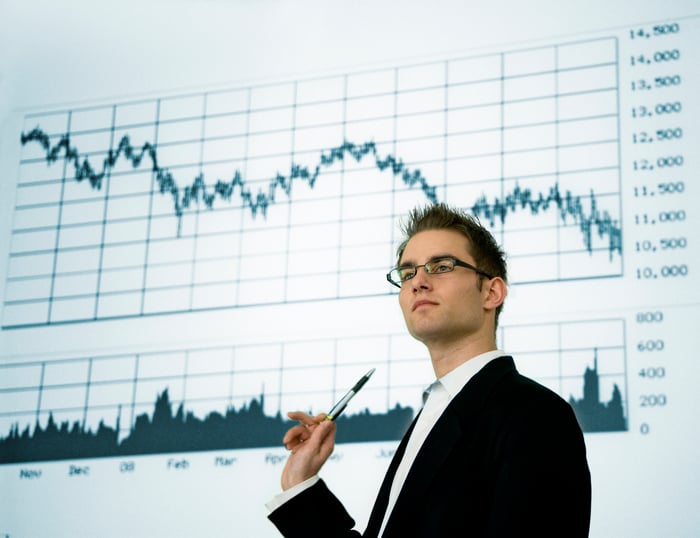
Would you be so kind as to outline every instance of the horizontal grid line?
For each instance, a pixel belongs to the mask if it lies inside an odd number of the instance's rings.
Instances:
[[[110,247],[120,247],[144,243],[140,238],[131,240],[88,244],[76,246],[68,246],[60,247],[61,252],[76,252],[94,249],[101,246]],[[205,238],[235,234],[254,233],[254,231],[242,232],[234,230],[230,231],[220,231],[208,233],[184,234],[176,239],[183,240]],[[289,229],[333,225],[337,225],[342,227],[343,223],[362,222],[364,218],[355,218],[342,221],[321,221],[305,224],[291,225]],[[16,258],[53,253],[55,249],[49,248],[37,250],[10,253],[10,258]],[[535,225],[526,227],[519,226],[517,231],[550,229],[552,226],[540,226]],[[131,219],[123,219],[107,220],[106,222],[111,224],[115,223],[141,221],[145,218],[133,218]],[[150,243],[158,243],[174,241],[173,237],[150,238]],[[616,192],[603,193],[597,192],[595,198],[616,197],[620,194]],[[96,221],[80,224],[70,225],[75,228],[86,227],[101,224],[101,222]],[[576,227],[576,222],[562,222],[559,227],[564,229]],[[283,251],[264,251],[255,253],[254,255],[276,254]],[[283,226],[265,228],[265,231],[283,230],[288,229]],[[55,227],[48,227],[43,229],[32,230],[33,232],[51,230]],[[376,218],[390,219],[391,215],[387,215]],[[364,245],[384,244],[383,243],[369,242]],[[301,249],[294,252],[310,251],[314,249]],[[581,195],[582,199],[589,198],[585,195]],[[508,229],[503,229],[504,233],[508,233]],[[202,258],[207,261],[212,258]],[[318,250],[325,250],[325,247]],[[70,227],[66,225],[61,227]]]
[[[167,166],[167,170],[175,170],[185,168],[201,168],[213,165],[230,164],[245,162],[250,162],[288,157],[293,158],[307,156],[314,156],[324,152],[327,148],[318,147],[299,151],[263,154],[244,158],[232,158],[182,163]],[[483,129],[451,132],[446,135],[439,135],[416,137],[398,138],[391,140],[384,140],[374,141],[377,146],[390,146],[395,144],[436,140],[447,140],[467,135],[473,135],[499,132],[504,130],[498,127]],[[526,148],[515,150],[507,150],[507,154],[513,154],[537,151],[544,149],[558,149],[592,145],[617,141],[616,138],[547,146]],[[151,170],[142,168],[111,172],[113,177],[143,174],[152,172]],[[61,182],[60,177],[53,180],[45,180],[29,183],[19,183],[18,188],[48,185]],[[540,122],[520,125],[512,127],[513,130],[552,125],[565,122],[565,120],[554,122]],[[617,114],[603,114],[574,120],[581,121],[593,119],[614,118]],[[24,165],[45,162],[45,158],[36,158],[20,163]],[[448,161],[464,157],[460,156],[448,156],[428,162]],[[83,156],[101,156],[107,152],[84,152]],[[203,139],[192,139],[185,143],[194,145],[203,143]],[[264,177],[259,178],[247,178],[251,182],[263,182],[270,178]],[[402,159],[407,165],[421,164],[427,161],[413,161]],[[473,154],[469,156],[487,156],[495,153]]]
[[[619,171],[620,167],[616,165],[612,166],[561,171],[555,173],[511,176],[506,176],[499,178],[488,178],[451,184],[450,188],[466,185],[473,185],[488,184],[500,181],[510,182],[525,181],[536,179],[545,179],[549,176],[561,176],[610,171]],[[12,231],[12,235],[18,235],[57,229],[55,225],[27,228],[17,228]],[[397,191],[388,190],[362,193],[345,193],[343,198],[359,198],[384,195]],[[61,229],[69,229],[87,227],[102,224],[102,220],[77,223],[61,223]],[[105,220],[111,224],[121,224],[131,222],[139,222],[149,217],[124,217]],[[238,211],[245,208],[238,206],[207,209],[210,213]],[[199,234],[198,237],[208,237],[212,235],[228,235],[232,233],[248,233],[238,230]],[[596,192],[595,197],[621,196],[617,190],[610,192]],[[317,202],[337,198],[329,196],[308,201],[304,200],[294,201],[300,204]],[[174,219],[172,213],[151,215],[151,219]],[[175,237],[152,237],[149,241],[153,242],[164,241],[171,241]],[[360,217],[353,218],[344,218],[343,222],[358,222],[365,219]],[[302,227],[328,223],[328,221],[319,223],[313,222],[296,225]],[[44,204],[38,204],[34,207],[51,207],[58,204],[48,202]],[[146,196],[150,193],[124,195],[124,198]],[[193,235],[183,234],[179,239],[192,239]],[[10,257],[21,256],[27,254],[22,252],[20,253],[10,253]],[[395,218],[400,215],[382,215],[382,218]],[[581,198],[586,198],[591,194],[581,194]],[[100,202],[104,199],[96,199],[92,202]],[[368,167],[362,170],[364,171],[373,169]],[[47,252],[53,250],[48,248]]]
[[[617,138],[567,144],[552,145],[513,150],[509,150],[508,154],[514,155],[542,151],[568,149],[617,143]],[[429,160],[413,161],[403,161],[407,166],[426,165],[441,163],[449,164],[450,162],[468,159],[476,159],[484,157],[492,157],[502,155],[500,151],[458,155]],[[104,195],[91,198],[85,198],[61,201],[61,205],[73,205],[85,203],[99,202],[104,203]],[[545,172],[528,176],[524,174],[512,175],[506,175],[496,178],[482,180],[480,182],[506,180],[515,180],[522,178],[551,175]],[[59,202],[45,202],[36,204],[17,205],[15,209],[20,210],[48,207],[59,204]],[[148,196],[152,191],[142,191],[138,193],[110,195],[109,199],[120,199],[137,196]],[[351,170],[346,170],[345,174],[359,173],[376,170],[375,166],[358,166]],[[169,170],[199,167],[200,163],[188,163],[168,167]],[[577,169],[570,171],[559,171],[556,175],[564,175],[568,173],[578,173],[597,169]],[[248,179],[252,183],[269,183],[270,177],[258,179]],[[142,173],[142,172],[123,172],[111,173],[112,177]],[[264,158],[292,157],[295,155],[284,153],[275,155],[269,155]],[[211,164],[223,164],[230,161],[226,160],[201,163],[205,167]],[[345,196],[363,196],[367,193],[349,193]],[[61,180],[57,180],[43,183],[45,185],[61,183]],[[19,189],[29,185],[18,185]]]
[[[183,382],[214,376],[260,375],[260,381],[265,382],[264,374],[276,373],[283,377],[285,372],[300,371],[366,365],[368,360],[339,362],[337,347],[339,343],[369,340],[375,342],[372,349],[383,355],[388,344],[405,339],[407,335],[399,332],[378,337],[374,335],[362,335],[344,338],[313,338],[291,343],[283,341],[276,342],[183,349],[174,348],[141,353],[115,354],[99,356],[67,357],[58,359],[38,360],[27,363],[0,365],[0,372],[34,367],[34,373],[25,370],[25,379],[32,375],[38,378],[37,370],[48,365],[52,367],[100,363],[108,367],[110,362],[127,360],[144,364],[150,357],[155,358],[171,355],[185,358],[179,365],[185,370],[172,369],[168,372],[94,380],[87,379],[92,369],[85,368],[86,381],[66,381],[61,383],[7,387],[0,387],[0,395],[41,390],[45,391],[102,387],[114,385],[153,383],[172,381]],[[499,329],[500,336],[507,339],[509,330],[519,328],[552,327],[555,333],[560,329],[566,327],[585,331],[587,325],[594,327],[604,324],[621,339],[618,343],[604,343],[605,338],[593,333],[590,345],[567,345],[566,340],[556,346],[524,351],[515,348],[507,350],[517,358],[526,355],[554,353],[565,358],[569,354],[595,351],[622,351],[620,371],[598,373],[600,378],[624,378],[626,374],[624,318],[608,318],[572,321],[562,321],[508,325]],[[207,353],[230,352],[232,358],[237,357],[237,351],[265,348],[272,354],[280,356],[280,367],[254,368],[249,369],[235,368],[218,369],[206,372],[186,372],[189,357],[195,353],[200,361],[207,360]],[[280,399],[280,406],[283,397],[310,394],[326,394],[331,390],[342,390],[336,386],[331,389],[315,389],[300,391],[288,387],[283,391],[270,390],[268,386],[260,391],[223,394],[216,396],[182,397],[173,396],[170,403],[174,407],[182,403],[194,404],[212,402],[239,401],[262,395]],[[0,417],[24,416],[52,412],[56,413],[73,411],[79,413],[126,407],[153,407],[153,400],[136,400],[83,406],[71,406],[20,410],[0,410]],[[335,355],[332,364],[311,359],[308,364],[285,365],[285,358],[289,348],[313,344],[329,345]],[[373,393],[414,389],[430,380],[423,379],[410,383],[403,378],[403,383],[370,387]],[[387,357],[392,366],[428,361],[426,356],[411,356],[393,357]],[[536,376],[538,380],[577,380],[583,377],[583,372],[577,374],[562,373]]]
[[[594,43],[598,41],[607,41],[614,43],[616,38],[607,37],[598,39],[575,41],[556,45],[531,47],[525,49],[471,56],[464,56],[442,60],[428,61],[412,64],[407,64],[395,67],[380,67],[352,72],[344,75],[351,77],[357,77],[373,73],[406,70],[429,65],[452,64],[463,61],[484,58],[501,58],[509,55],[536,50],[559,49],[574,45],[585,43]],[[341,75],[328,75],[326,76],[254,85],[249,85],[206,91],[207,95],[212,96],[234,92],[249,92],[254,89],[259,90],[274,87],[283,87],[295,83],[303,83],[311,81],[339,79]],[[591,64],[582,64],[577,66],[505,76],[504,79],[532,76],[549,73],[564,72],[607,66],[615,66],[616,62],[602,62]],[[70,110],[76,113],[85,112],[103,109],[106,105],[93,105],[56,111],[31,113],[27,114],[27,118],[34,118],[49,115],[58,115]],[[197,91],[159,98],[161,102],[172,101],[201,96],[203,92]],[[124,101],[117,104],[121,106],[131,106],[153,102],[155,100],[148,98]],[[502,79],[498,78],[476,79],[459,84],[475,83],[475,84]],[[348,97],[349,99],[356,98],[372,97],[374,94],[362,94]],[[419,91],[426,88],[420,87],[416,88],[406,88],[401,91],[415,90]],[[380,95],[393,92],[382,92]]]
[[[390,114],[318,124],[304,125],[297,124],[292,127],[285,127],[210,137],[201,137],[158,143],[157,147],[169,147],[187,144],[195,144],[203,141],[208,142],[232,138],[247,138],[251,136],[260,136],[287,132],[291,130],[302,131],[336,126],[353,125],[379,121],[393,121],[398,119],[439,114],[447,114],[468,110],[485,109],[505,105],[555,99],[580,95],[586,95],[616,91],[617,87],[612,86],[576,92],[550,94],[527,98],[507,100],[499,100],[456,107],[441,107],[424,111]],[[206,122],[211,116],[191,116],[178,120],[162,120],[141,124],[137,128],[150,127],[171,123],[183,123],[198,120]],[[70,131],[71,137],[99,134],[107,134],[113,130],[109,128]],[[598,115],[562,119],[550,122],[551,124],[573,122],[596,118]],[[536,124],[524,124],[522,125],[505,125],[503,129],[515,129]],[[45,160],[43,159],[23,159],[19,164],[25,164]],[[49,134],[50,138],[59,138],[65,135],[65,132]],[[99,155],[107,152],[84,152],[85,155]],[[132,127],[116,125],[114,129],[125,130]],[[280,109],[294,109],[295,105],[288,105]],[[393,96],[393,92],[386,95]],[[337,102],[342,103],[343,99]]]
[[[173,284],[165,286],[150,286],[110,291],[100,290],[100,297],[110,297],[166,291],[185,290],[195,288],[204,290],[208,287],[219,286],[223,284],[235,284],[239,286],[257,282],[265,282],[336,275],[336,269],[323,272],[279,275],[254,278],[239,278],[217,281],[198,281],[180,284]],[[586,248],[574,248],[563,250],[537,252],[525,254],[509,254],[509,260],[516,260],[522,258],[549,258],[553,256],[604,253],[608,252],[608,247],[595,247],[590,250]],[[344,274],[363,273],[369,271],[376,270],[379,282],[384,282],[383,275],[392,267],[388,266],[379,267],[365,267],[361,269],[344,269]],[[98,299],[93,292],[82,294],[62,295],[55,293],[50,297],[54,302],[93,298]],[[49,301],[48,297],[4,300],[5,305],[12,306],[27,304],[39,304]],[[93,274],[94,271],[85,270],[65,273],[56,273],[56,277],[76,276]],[[44,280],[51,275],[16,277],[13,282]],[[175,266],[190,263],[184,260],[183,262],[153,263],[149,265],[161,267]],[[105,273],[113,273],[126,272],[128,268],[110,268],[101,270]],[[297,300],[284,301],[280,300],[273,300],[274,304],[281,303],[297,303]],[[527,281],[519,284],[533,284],[541,281]],[[584,280],[586,277],[575,277],[574,280]],[[550,282],[553,278],[549,278],[540,282]],[[203,310],[194,308],[190,311],[199,311]],[[597,274],[591,278],[600,278]],[[264,302],[259,304],[270,304],[270,302]],[[565,277],[556,280],[567,280]],[[241,259],[237,257],[231,259]]]
[[[61,214],[67,217],[71,224],[57,223],[57,226],[37,225],[55,219],[50,215],[57,203],[42,195],[40,198],[49,201],[34,203],[29,197],[36,193],[22,188],[41,188],[56,185],[58,178],[51,178],[50,173],[38,175],[40,177],[50,177],[33,181],[18,181],[18,192],[24,195],[24,203],[15,205],[16,214],[22,217],[16,220],[11,237],[19,239],[10,255],[11,260],[29,260],[31,256],[54,256],[54,266],[51,274],[44,277],[52,279],[49,312],[42,314],[42,308],[5,310],[6,319],[9,317],[10,323],[7,327],[20,326],[34,318],[36,325],[55,323],[56,317],[73,316],[82,319],[85,317],[80,313],[80,303],[75,303],[74,313],[64,307],[62,312],[51,308],[62,301],[77,298],[94,299],[94,319],[110,319],[144,315],[143,310],[131,312],[130,303],[119,304],[116,301],[104,305],[99,315],[97,305],[102,299],[126,294],[141,294],[141,309],[147,294],[171,290],[191,290],[188,309],[179,309],[180,295],[164,296],[163,313],[175,313],[181,311],[211,310],[217,307],[196,308],[193,302],[194,291],[206,293],[207,288],[227,284],[242,286],[232,303],[221,308],[249,306],[241,303],[250,298],[252,292],[259,293],[258,288],[245,289],[246,283],[263,280],[279,281],[281,277],[284,290],[281,292],[274,286],[268,301],[260,301],[266,297],[255,297],[256,304],[287,304],[287,298],[297,295],[299,289],[287,286],[291,278],[308,278],[314,275],[336,277],[335,292],[330,297],[315,297],[314,301],[355,296],[354,291],[340,284],[342,277],[348,277],[346,282],[352,282],[351,275],[368,269],[346,269],[311,274],[271,275],[256,279],[229,279],[222,273],[218,279],[215,266],[201,274],[207,280],[195,279],[196,264],[245,259],[244,256],[264,256],[265,254],[239,242],[237,256],[208,256],[194,259],[196,250],[192,250],[190,258],[173,261],[149,262],[145,257],[142,267],[135,264],[134,254],[129,254],[129,267],[104,267],[100,256],[100,265],[95,269],[59,271],[56,262],[60,255],[75,268],[87,265],[79,257],[82,252],[92,252],[99,247],[101,253],[103,249],[136,246],[142,243],[128,228],[124,228],[126,234],[113,243],[78,244],[76,232],[87,227],[101,226],[103,241],[111,227],[149,222],[148,237],[143,239],[145,245],[154,245],[179,238],[184,241],[200,241],[217,237],[232,237],[236,235],[243,239],[243,235],[264,228],[265,222],[229,231],[225,222],[211,221],[209,225],[219,228],[208,233],[189,233],[190,220],[183,226],[183,219],[195,214],[199,223],[199,214],[209,208],[215,216],[226,218],[241,211],[250,211],[253,218],[258,210],[265,213],[269,204],[290,211],[292,203],[323,203],[338,200],[340,204],[346,200],[370,203],[371,200],[392,195],[392,213],[404,214],[396,206],[399,199],[411,200],[414,197],[434,201],[443,198],[449,203],[450,196],[470,196],[484,188],[484,194],[468,202],[474,204],[471,210],[491,223],[491,226],[499,226],[506,238],[511,231],[501,222],[512,213],[524,214],[520,209],[505,205],[506,201],[486,193],[495,182],[505,185],[506,194],[525,207],[528,203],[533,216],[548,210],[547,222],[556,219],[556,225],[540,224],[532,220],[531,226],[518,226],[518,233],[554,232],[580,229],[581,241],[576,245],[574,235],[567,235],[568,244],[559,245],[558,242],[541,245],[547,253],[519,254],[519,257],[560,256],[561,258],[587,252],[591,256],[610,251],[610,264],[601,268],[590,268],[591,279],[621,274],[621,249],[616,234],[620,233],[618,213],[621,200],[619,177],[621,166],[607,150],[600,153],[600,158],[584,162],[574,151],[565,172],[557,169],[562,161],[559,152],[579,148],[595,151],[597,147],[619,143],[619,109],[611,113],[600,107],[590,108],[586,114],[547,122],[530,113],[528,118],[517,124],[510,120],[506,123],[503,110],[511,105],[524,105],[593,95],[605,96],[620,90],[605,79],[609,78],[610,70],[618,65],[617,41],[614,37],[578,41],[510,51],[419,63],[412,65],[377,68],[336,76],[311,77],[305,80],[283,81],[250,86],[164,96],[156,99],[142,98],[108,105],[92,105],[66,110],[75,129],[62,136],[71,137],[73,140],[85,137],[86,143],[78,140],[76,148],[65,138],[64,146],[53,145],[54,154],[60,153],[61,148],[79,153],[81,144],[95,146],[100,140],[89,140],[104,133],[114,135],[116,129],[126,135],[142,136],[132,130],[162,130],[185,122],[197,122],[200,137],[185,137],[186,131],[173,132],[172,140],[160,143],[156,140],[150,150],[179,150],[188,146],[198,145],[199,160],[164,166],[160,164],[168,159],[166,151],[157,159],[131,170],[116,170],[116,168],[128,168],[130,156],[124,157],[125,166],[113,162],[103,165],[104,170],[82,169],[93,182],[95,190],[107,188],[99,183],[102,173],[106,172],[105,180],[112,186],[118,177],[135,177],[135,174],[151,173],[167,196],[172,193],[172,212],[170,214],[161,203],[163,213],[149,214],[142,218],[125,205],[134,200],[150,199],[158,189],[147,190],[138,187],[138,180],[123,185],[121,194],[91,196],[91,193],[83,191],[83,196],[71,200],[64,199],[63,189],[60,202]],[[427,151],[432,151],[432,145],[419,152],[426,155],[409,160],[413,145],[403,150],[410,155],[396,155],[397,144],[427,144],[438,141],[446,154],[449,142],[463,136],[498,133],[518,132],[519,129],[569,125],[582,130],[563,145],[560,139],[552,145],[544,137],[538,147],[501,147],[500,151],[490,152],[486,147],[471,152],[460,149],[434,159]],[[461,112],[488,110],[499,107],[499,126],[491,128],[490,123],[434,135],[419,135],[418,123],[423,118],[450,117]],[[145,286],[146,276],[142,278],[143,285],[129,284],[127,275],[114,282],[116,291],[104,292],[101,290],[101,276],[126,274],[138,267],[145,275],[149,269],[167,269],[184,263],[191,265],[190,282],[173,284],[177,279],[166,278],[163,282],[171,282],[160,286]],[[320,168],[338,164],[339,171],[330,170],[344,177],[338,194],[324,194],[318,198],[296,200],[291,194],[293,181],[302,182],[312,174],[314,183],[318,176]],[[371,142],[359,141],[361,145],[344,142],[341,147],[310,148],[321,144],[312,139],[305,149],[296,152],[294,149],[304,145],[303,138],[308,133],[322,133],[322,129],[366,127],[371,135],[375,130],[379,138],[388,138],[386,141],[375,142],[375,136],[370,136]],[[321,117],[324,108],[337,104],[344,106],[384,97],[393,98],[393,107],[387,107],[388,113],[373,114],[374,108],[361,113],[366,117],[345,118],[345,121],[328,121],[328,115]],[[287,227],[270,226],[265,230],[270,238],[276,233],[281,234],[277,240],[283,244],[280,251],[267,252],[286,256],[286,266],[290,267],[290,256],[301,257],[315,251],[290,246],[290,238],[296,228],[310,230],[319,223],[303,222],[297,225],[292,213],[287,213]],[[201,174],[205,168],[231,166],[230,188],[236,188],[239,183],[246,192],[225,191],[225,184],[220,190],[213,191],[213,180],[229,181],[212,174],[210,185],[206,185],[202,175],[191,178],[191,184],[186,180],[180,186],[173,175],[181,170],[189,170],[188,175]],[[230,141],[247,141],[256,136],[260,144],[267,143],[267,147],[246,144],[245,153],[238,158],[203,160],[209,144],[223,146]],[[457,98],[459,91],[498,81],[501,89],[497,96],[501,97],[489,100],[487,94],[481,94],[483,103],[476,99],[466,103],[449,106],[453,89]],[[537,165],[526,158],[512,163],[519,166],[510,170],[522,170],[525,174],[512,174],[504,178],[503,155],[515,157],[534,155],[535,152],[557,152],[556,167]],[[352,175],[375,169],[382,171],[389,166],[389,184],[394,185],[394,188],[374,190],[377,182],[365,189],[360,182],[356,188],[350,182]],[[61,278],[97,275],[97,288],[94,293],[79,293],[79,288],[64,280],[64,295],[54,295],[54,281]],[[212,131],[212,136],[206,137],[206,121],[240,117],[249,121],[246,133],[226,133],[226,127]],[[516,54],[540,50],[545,54],[537,57],[553,67],[544,67],[544,63],[527,64],[532,56],[522,56],[524,63],[514,66],[516,69],[499,76],[491,76],[493,66],[519,57]],[[447,167],[457,164],[454,168],[462,180],[458,182],[439,181],[433,187],[422,174],[422,169],[439,166],[446,171]],[[467,179],[471,174],[461,169],[471,166],[471,160],[501,157],[501,175],[489,166],[490,161],[484,161],[488,175],[494,179],[481,177]],[[537,96],[533,85],[520,85],[521,80],[570,80],[570,85],[562,92],[541,90]],[[13,279],[7,283],[36,282],[43,277],[41,275],[27,274],[28,263],[20,261],[13,265]],[[304,93],[305,84],[324,80],[344,80],[344,93],[329,93],[341,88],[322,86],[308,88],[315,92],[313,96]],[[597,181],[594,177],[582,177],[584,180],[564,183],[560,192],[560,181],[576,177],[575,174],[590,174],[595,172],[614,172],[618,174],[616,186],[606,176]],[[80,154],[79,158],[75,158],[76,177],[80,177],[79,160],[95,160],[91,165],[99,166],[100,157],[110,154],[107,150],[94,150]],[[48,136],[38,127],[22,140],[51,147],[51,140],[57,142],[55,137]],[[431,92],[440,92],[441,98],[434,101],[408,102],[406,107],[401,103],[396,108],[397,96],[420,97]],[[292,133],[291,151],[275,151],[272,135]],[[79,222],[79,211],[97,203],[104,207],[101,219],[93,222],[84,220],[91,213],[85,212]],[[584,267],[583,278],[577,274],[569,274],[566,263],[559,265],[554,276],[546,281],[587,278]],[[166,230],[157,230],[158,237],[151,237],[152,224],[158,221],[167,225],[166,218],[173,220],[173,235],[163,235]],[[31,298],[28,286],[11,288],[12,295],[17,301],[41,301],[40,299]],[[584,122],[604,119],[618,120],[617,128],[608,134],[600,131],[606,124],[586,125]],[[476,67],[483,67],[489,72],[459,71],[458,61],[480,60]],[[284,175],[278,169],[276,177],[268,176],[259,165],[275,159],[281,160],[274,167],[282,167]],[[30,234],[56,231],[55,248],[40,249],[47,235],[32,237]],[[41,118],[60,117],[60,111],[25,115],[25,125],[33,121],[41,123]],[[555,51],[565,51],[567,46],[573,46],[569,65],[555,65],[563,57],[556,55]],[[360,248],[355,246],[358,237],[341,237],[342,245],[338,246],[338,257],[341,248]],[[72,246],[61,247],[60,232],[73,230]],[[376,166],[359,162],[347,168],[342,164],[343,159],[351,161],[353,157],[360,162],[368,154],[368,160],[376,159]],[[320,152],[319,165],[306,167],[297,163]],[[107,220],[108,203],[120,203],[121,210],[113,215],[122,215]],[[107,128],[98,127],[98,121],[106,125],[107,119],[103,113],[88,116],[92,112],[111,110],[112,124]],[[362,73],[379,76],[366,79],[364,88],[347,86],[355,81],[363,82]],[[33,157],[20,160],[20,166],[29,167],[42,161]],[[296,111],[289,120],[289,126],[282,122],[278,112]],[[593,49],[600,62],[587,53],[585,45],[602,44],[604,46]],[[208,110],[201,103],[214,103],[217,95],[226,98],[230,95],[236,99],[220,100]],[[585,204],[585,200],[590,200],[590,208],[574,211],[572,204]],[[315,116],[299,117],[299,111],[315,111],[313,107],[319,105]],[[601,239],[596,236],[592,240],[587,227],[597,226]],[[119,149],[134,150],[136,155],[145,148],[127,144]],[[382,215],[375,218],[391,223],[395,221],[396,215]],[[382,135],[382,131],[389,123],[393,124],[393,136]],[[254,170],[250,176],[239,180],[238,170]],[[343,211],[345,206],[328,209],[318,206],[320,212]],[[266,205],[253,205],[250,196],[262,198]],[[287,159],[295,166],[288,173],[283,163]],[[564,78],[569,72],[588,78],[586,81],[574,77]],[[404,119],[414,122],[406,124],[406,130],[396,123]],[[143,105],[140,109],[127,110],[130,103]],[[21,303],[5,300],[5,306],[11,308]],[[120,316],[119,308],[129,309],[130,315]],[[138,120],[154,114],[154,122]],[[196,300],[216,304],[203,295]],[[35,173],[31,168],[19,171],[25,175]],[[227,155],[226,147],[212,155]],[[605,200],[606,204],[595,206],[593,200]],[[251,123],[259,114],[264,123]],[[602,234],[603,225],[610,227],[611,232]],[[337,227],[352,221],[334,222]],[[405,187],[395,188],[403,178]],[[373,298],[381,294],[377,292],[365,295]],[[173,153],[171,161],[183,158]],[[352,229],[354,233],[361,233],[362,227]],[[22,228],[16,227],[22,220],[26,225]],[[404,72],[413,79],[403,79]],[[293,175],[300,170],[307,175]],[[460,80],[458,77],[471,77],[470,80]],[[610,246],[603,245],[609,236]],[[28,219],[37,216],[37,221],[31,222]],[[149,158],[149,154],[140,154],[143,158]],[[546,170],[540,173],[532,173],[539,169]],[[589,161],[593,166],[583,168]],[[158,134],[162,142],[164,132]],[[315,188],[309,180],[308,188]],[[358,175],[359,180],[370,180]],[[321,252],[331,247],[320,247]],[[122,109],[128,116],[120,115]],[[422,182],[415,185],[417,177]],[[259,95],[267,101],[259,101]],[[154,211],[153,203],[148,211]],[[592,76],[601,76],[597,81]],[[198,108],[202,113],[193,113]],[[49,161],[49,152],[44,160]],[[244,107],[236,103],[247,103]],[[385,245],[379,241],[376,246]],[[619,107],[619,99],[614,106]]]

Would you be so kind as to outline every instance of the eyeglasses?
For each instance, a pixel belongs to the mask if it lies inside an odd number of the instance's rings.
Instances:
[[[452,272],[458,266],[470,269],[483,276],[489,279],[495,278],[494,277],[474,266],[470,264],[454,258],[445,257],[431,260],[422,265],[406,265],[397,267],[391,270],[386,276],[387,280],[394,285],[401,288],[403,283],[413,278],[417,274],[418,268],[424,267],[426,273],[432,275]]]

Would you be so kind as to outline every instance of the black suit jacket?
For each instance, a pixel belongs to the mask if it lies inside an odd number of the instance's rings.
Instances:
[[[490,362],[468,382],[462,391],[452,400],[427,437],[410,470],[383,533],[384,538],[431,537],[463,537],[553,536],[570,538],[587,536],[590,522],[591,486],[583,435],[570,405],[555,393],[518,373],[511,357],[501,357]],[[285,537],[343,537],[360,536],[351,517],[322,480],[271,513],[269,517]],[[392,480],[410,434],[409,428],[391,462],[363,536],[369,538],[376,537],[380,529]]]

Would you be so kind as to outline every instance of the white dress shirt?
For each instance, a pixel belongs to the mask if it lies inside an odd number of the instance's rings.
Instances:
[[[401,461],[394,477],[387,507],[379,536],[383,533],[384,529],[403,484],[413,462],[433,426],[452,400],[462,389],[473,376],[492,360],[505,354],[500,350],[494,350],[479,355],[468,360],[441,378],[432,383],[429,388],[429,394],[414,428]],[[284,491],[265,504],[268,510],[272,512],[287,501],[315,484],[320,476],[316,475]]]
[[[468,360],[441,378],[432,383],[428,389],[429,394],[407,444],[406,449],[393,480],[387,507],[379,534],[381,536],[409,471],[419,451],[432,428],[454,397],[462,390],[469,380],[489,362],[494,359],[505,354],[499,350],[494,350],[477,356]]]

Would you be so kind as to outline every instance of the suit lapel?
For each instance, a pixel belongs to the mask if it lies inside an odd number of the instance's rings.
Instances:
[[[442,467],[455,446],[456,442],[466,434],[480,411],[486,399],[502,377],[515,369],[513,360],[509,357],[501,357],[491,361],[475,375],[453,399],[433,427],[426,439],[409,471],[386,527],[385,535],[394,535],[393,525],[400,525],[406,514],[420,509],[420,499],[429,489],[434,477]],[[403,441],[407,440],[407,434]]]
[[[367,527],[363,535],[365,538],[373,538],[377,536],[381,527],[388,502],[391,488],[396,471],[401,461],[411,434],[414,428],[420,412],[416,416],[403,437],[396,451],[388,468],[381,486],[370,516]]]

